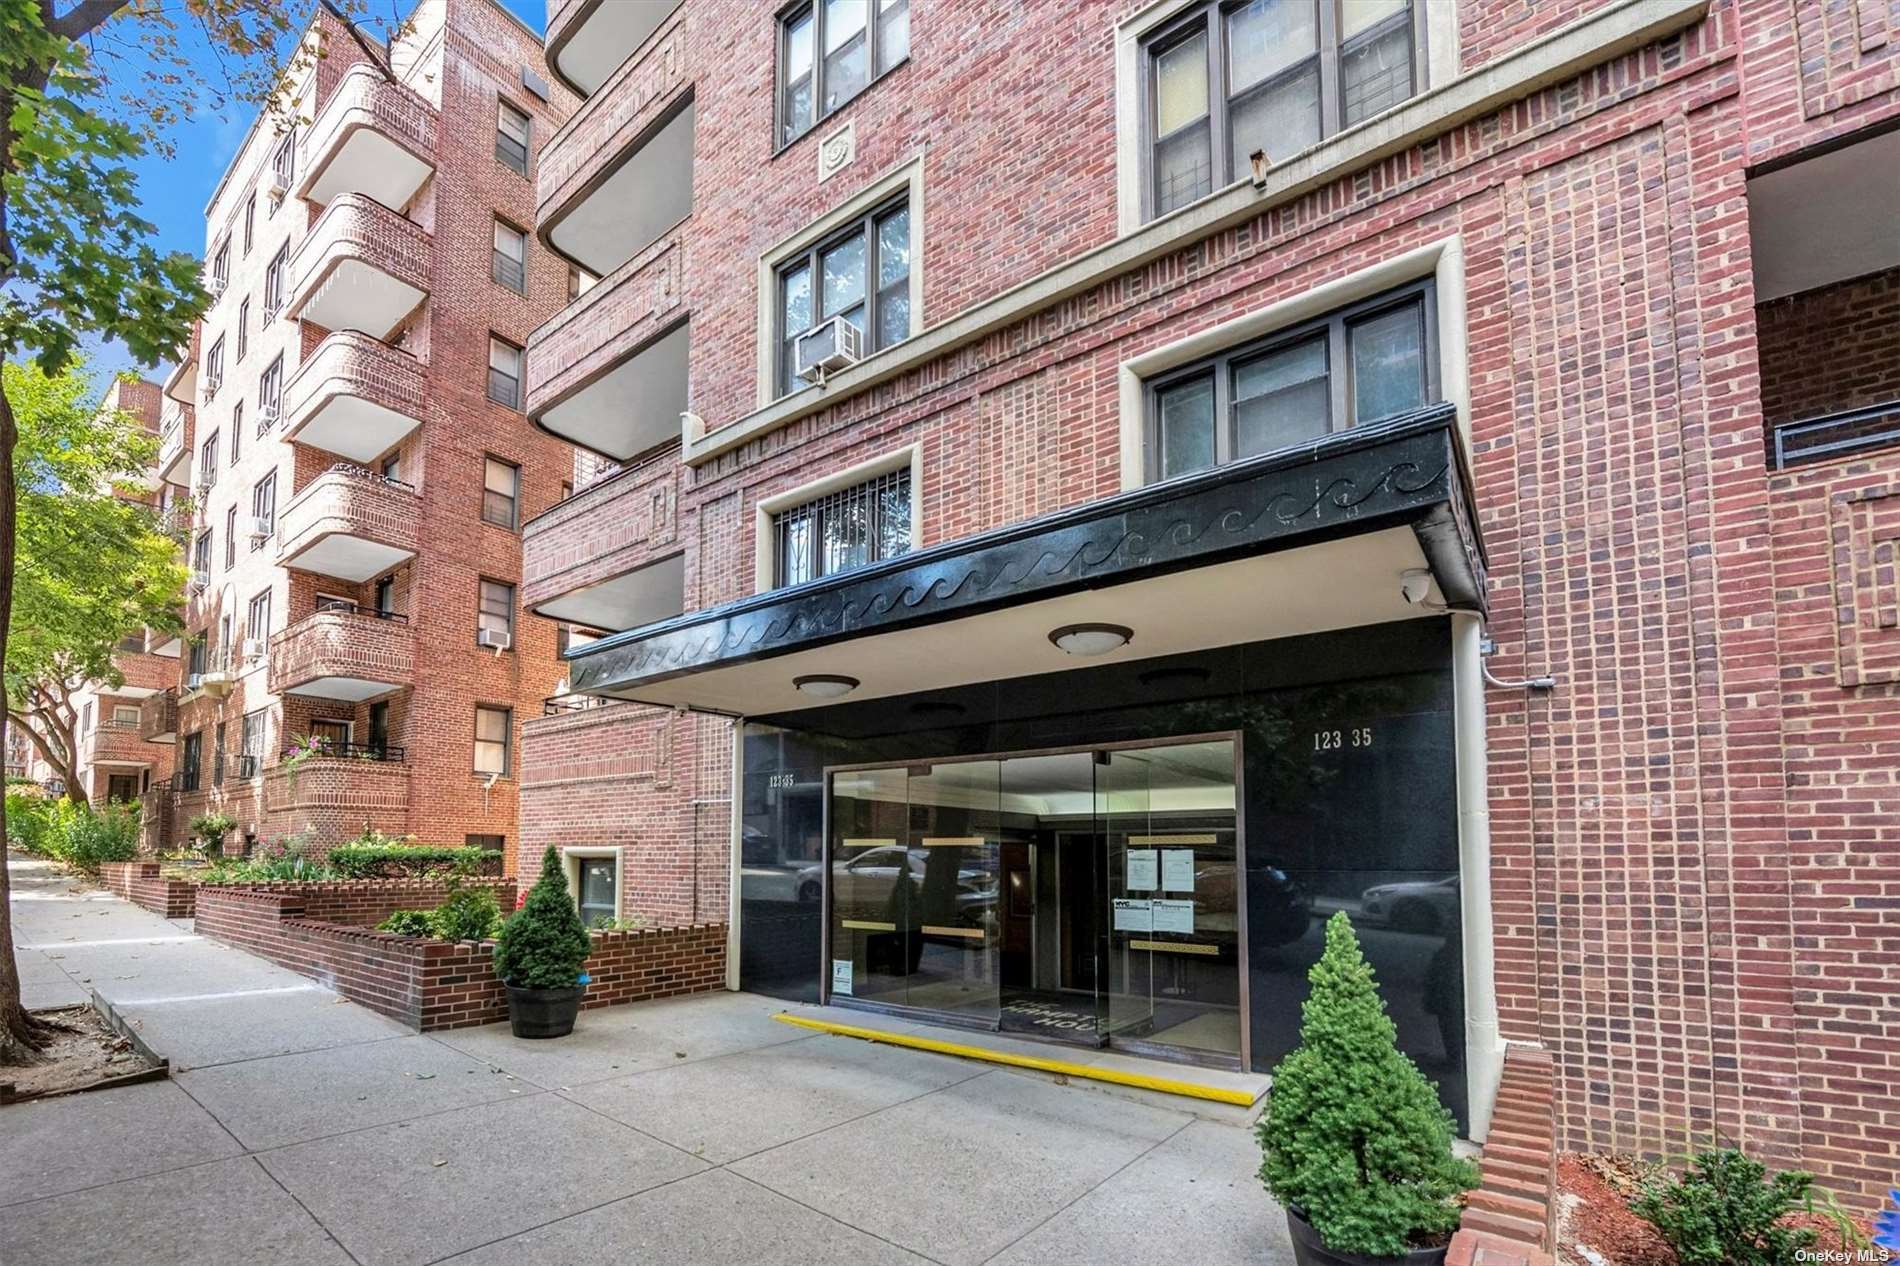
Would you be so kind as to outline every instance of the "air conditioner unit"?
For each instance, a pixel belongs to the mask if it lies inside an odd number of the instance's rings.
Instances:
[[[259,420],[260,428],[267,428],[277,422],[281,415],[280,403],[274,402],[261,406],[259,412]]]
[[[254,516],[249,521],[249,536],[253,542],[261,541],[269,538],[274,533],[274,523],[272,518],[263,516]]]
[[[221,297],[227,287],[227,278],[213,275],[207,278],[205,283],[206,288],[213,298]]]
[[[510,632],[484,628],[478,630],[477,637],[478,647],[499,651],[511,649],[512,640]]]
[[[268,185],[268,195],[274,199],[281,199],[288,195],[289,189],[288,178],[286,174],[280,171],[273,169],[270,175]]]
[[[835,316],[812,327],[795,338],[795,367],[797,376],[805,381],[820,382],[829,374],[848,367],[862,359],[862,335],[858,328],[842,316]]]
[[[247,638],[242,640],[240,648],[240,657],[246,661],[253,661],[263,658],[266,653],[267,644],[265,639],[259,638]]]
[[[196,691],[202,689],[205,675],[201,673],[192,673],[187,675],[185,685],[186,691]]]
[[[188,584],[189,591],[193,593],[201,593],[208,589],[211,583],[211,577],[209,573],[204,571],[192,571],[189,577]]]
[[[221,386],[222,381],[221,377],[208,377],[205,384],[204,397],[207,402],[214,398]]]

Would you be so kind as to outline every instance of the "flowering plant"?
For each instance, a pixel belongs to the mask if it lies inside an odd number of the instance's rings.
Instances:
[[[281,763],[285,770],[289,789],[294,793],[296,788],[298,771],[302,765],[312,758],[330,753],[330,740],[321,736],[307,735],[301,738],[293,740],[283,755]]]
[[[1891,1250],[1900,1250],[1900,1187],[1888,1192],[1890,1207],[1880,1210],[1873,1222],[1873,1244]]]

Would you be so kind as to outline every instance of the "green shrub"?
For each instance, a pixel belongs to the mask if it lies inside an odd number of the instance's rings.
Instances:
[[[347,878],[396,878],[479,873],[485,870],[499,871],[501,852],[468,846],[440,846],[353,842],[333,848],[328,855],[330,864]]]
[[[1419,1242],[1454,1230],[1459,1222],[1458,1194],[1478,1184],[1477,1167],[1453,1155],[1454,1122],[1430,1083],[1396,1046],[1396,1032],[1345,913],[1335,913],[1327,923],[1325,952],[1309,974],[1311,991],[1302,1011],[1301,1043],[1275,1069],[1267,1110],[1257,1129],[1264,1156],[1259,1175],[1275,1199],[1303,1215],[1331,1251],[1397,1257]]]
[[[224,838],[237,826],[236,820],[228,814],[214,811],[196,815],[190,820],[188,827],[190,834],[197,842],[198,847],[208,858],[220,852]]]
[[[1702,1153],[1692,1158],[1680,1180],[1669,1176],[1649,1185],[1631,1204],[1635,1212],[1655,1225],[1675,1251],[1681,1266],[1787,1266],[1797,1261],[1796,1251],[1810,1247],[1816,1238],[1814,1230],[1777,1226],[1782,1216],[1806,1208],[1814,1176],[1804,1171],[1785,1171],[1769,1176],[1764,1166],[1734,1149]]]
[[[129,861],[136,857],[139,832],[139,814],[136,804],[113,801],[99,811],[78,810],[68,818],[65,825],[64,860],[87,870],[96,869],[101,863]]]
[[[55,802],[33,792],[9,790],[5,795],[6,841],[9,846],[34,854],[49,855]]]
[[[377,930],[411,937],[429,937],[434,935],[433,912],[418,910],[398,910],[376,925]]]
[[[500,930],[502,921],[501,912],[493,890],[487,887],[465,887],[453,882],[448,895],[430,916],[433,934],[439,939],[451,941],[493,939]]]
[[[578,981],[581,968],[591,950],[591,941],[567,887],[563,866],[555,849],[550,845],[543,858],[541,874],[518,911],[502,925],[493,956],[497,975],[506,983],[521,988],[555,989],[573,987]]]

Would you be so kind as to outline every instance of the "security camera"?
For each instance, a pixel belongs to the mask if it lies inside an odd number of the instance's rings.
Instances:
[[[1424,569],[1411,569],[1400,573],[1400,595],[1408,605],[1418,605],[1425,602],[1430,594],[1432,583],[1431,573]]]

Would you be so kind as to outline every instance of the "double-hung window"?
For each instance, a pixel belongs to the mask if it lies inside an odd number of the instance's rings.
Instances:
[[[174,778],[174,782],[178,790],[187,792],[199,790],[202,766],[202,732],[193,732],[182,737],[182,752]]]
[[[473,763],[474,772],[479,775],[507,775],[510,767],[512,713],[510,709],[477,705],[475,712],[475,729]]]
[[[1161,479],[1316,440],[1332,432],[1402,413],[1437,399],[1439,387],[1432,283],[1423,281],[1156,377],[1148,382],[1147,477]]]
[[[272,591],[268,588],[257,593],[249,602],[245,635],[248,639],[266,641],[270,634]]]
[[[495,154],[497,159],[521,175],[527,175],[531,132],[531,117],[505,100],[498,100],[497,127],[495,142]]]
[[[287,192],[295,174],[296,136],[294,128],[284,135],[272,157],[273,185]],[[283,199],[282,194],[278,194],[274,188],[273,210]]]
[[[1424,75],[1423,16],[1417,0],[1246,0],[1205,5],[1166,24],[1143,42],[1148,156],[1147,195],[1149,215],[1164,215],[1248,174],[1256,150],[1275,164],[1414,95]]]
[[[265,370],[259,379],[258,396],[259,413],[258,430],[260,436],[267,432],[278,420],[280,415],[283,378],[283,358],[281,352]]]
[[[230,465],[235,466],[239,461],[242,437],[244,430],[244,401],[240,399],[234,403],[231,423],[232,427],[230,442]]]
[[[237,323],[235,361],[241,363],[245,356],[248,346],[250,314],[250,300],[247,296],[239,305]]]
[[[485,460],[484,489],[481,516],[484,522],[513,530],[518,523],[520,467],[491,457]]]
[[[912,535],[910,467],[906,466],[775,514],[773,521],[777,586],[791,585],[906,553],[911,547]]]
[[[276,486],[276,471],[268,472],[254,487],[251,502],[253,551],[261,549],[263,541],[274,533]]]
[[[863,91],[870,83],[903,61],[909,54],[909,0],[807,0],[784,11],[779,18],[778,85],[779,147],[787,145]]]
[[[487,394],[490,400],[511,408],[521,408],[522,351],[519,347],[491,334],[489,341],[489,363]]]
[[[254,191],[247,199],[244,211],[243,221],[242,254],[247,258],[252,248],[254,237],[256,198]]]
[[[778,394],[787,394],[802,385],[796,376],[796,340],[800,334],[830,317],[841,316],[861,332],[866,355],[907,338],[911,329],[911,209],[906,197],[887,204],[784,261],[778,266]]]
[[[204,376],[206,380],[206,400],[212,398],[221,384],[224,372],[224,341],[221,335],[212,345],[206,354],[204,364]]]
[[[261,771],[266,742],[268,709],[258,709],[247,713],[242,718],[241,725],[239,777],[256,777]]]
[[[228,283],[230,254],[230,245],[228,237],[218,248],[214,255],[211,270],[211,287],[214,297],[222,293]]]
[[[229,571],[235,566],[236,558],[237,520],[237,507],[233,505],[227,509],[226,520],[226,546],[224,554],[224,570]]]
[[[515,590],[513,585],[484,579],[479,582],[478,609],[478,632],[488,632],[501,635],[512,642]]]
[[[493,226],[493,246],[491,260],[491,276],[494,281],[520,294],[526,294],[525,267],[526,235],[518,229],[496,217]]]
[[[208,489],[215,486],[217,479],[219,452],[218,436],[215,431],[204,440],[200,447],[198,485],[200,489]]]
[[[289,246],[287,241],[273,257],[266,269],[263,291],[263,316],[266,321],[274,319],[282,308]]]

